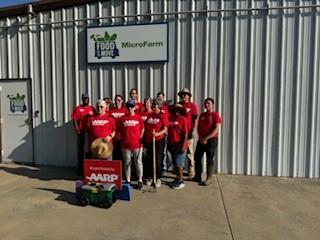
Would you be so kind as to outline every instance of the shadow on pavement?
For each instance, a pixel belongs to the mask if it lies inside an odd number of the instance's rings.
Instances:
[[[63,190],[59,189],[41,188],[34,188],[37,189],[51,192],[55,194],[60,194],[54,199],[58,201],[63,201],[68,203],[69,204],[73,205],[80,206],[77,201],[76,196],[77,195],[73,192]]]
[[[8,173],[16,175],[24,176],[41,180],[51,180],[55,179],[72,180],[76,180],[80,178],[82,178],[76,174],[75,170],[71,168],[47,167],[35,166],[37,167],[25,165],[11,166],[8,165],[8,167],[1,164],[0,169]]]

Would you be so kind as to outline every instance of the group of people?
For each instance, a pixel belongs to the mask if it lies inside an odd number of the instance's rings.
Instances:
[[[142,189],[144,180],[146,185],[153,185],[160,186],[165,154],[170,151],[172,161],[175,168],[173,172],[177,175],[175,179],[171,184],[172,188],[179,189],[184,187],[183,174],[185,165],[187,166],[189,180],[195,181],[202,185],[211,185],[214,168],[214,158],[218,142],[219,126],[221,122],[221,118],[215,110],[214,101],[211,97],[204,100],[204,110],[199,117],[196,104],[191,101],[192,94],[186,87],[177,93],[181,100],[179,103],[170,105],[164,101],[164,93],[160,91],[155,99],[149,97],[144,99],[144,103],[139,102],[137,89],[133,88],[130,92],[130,98],[126,103],[122,95],[116,95],[113,103],[111,98],[105,98],[97,101],[95,108],[89,104],[89,94],[82,94],[82,103],[73,110],[72,117],[75,130],[78,136],[78,170],[83,171],[84,148],[86,137],[90,146],[96,139],[101,138],[113,145],[113,154],[105,159],[110,160],[114,159],[123,161],[125,179],[129,184],[131,180],[131,166],[133,160],[138,180],[137,188]],[[206,152],[206,162],[207,174],[206,179],[202,182],[202,157]],[[199,138],[195,148],[194,139],[194,134],[196,127]],[[156,178],[153,182],[154,168],[156,169]],[[155,155],[155,167],[153,165]],[[187,159],[188,164],[184,163]]]

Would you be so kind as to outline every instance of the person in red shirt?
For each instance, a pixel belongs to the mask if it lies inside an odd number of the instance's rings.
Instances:
[[[112,144],[112,139],[113,139],[116,133],[116,126],[115,121],[106,111],[106,102],[103,100],[99,100],[98,99],[96,108],[97,106],[96,114],[88,118],[87,125],[87,129],[89,137],[89,142],[90,146],[91,144],[95,139],[100,138],[105,138],[105,140],[111,142]],[[111,155],[108,159],[109,160],[113,159]]]
[[[198,182],[202,185],[209,185],[212,183],[212,179],[214,163],[214,158],[218,142],[219,127],[222,121],[220,116],[214,109],[214,100],[211,98],[206,98],[204,102],[204,106],[206,111],[200,114],[198,122],[198,129],[199,139],[197,143],[195,154],[195,175],[194,180]],[[201,182],[201,178],[202,168],[201,160],[204,153],[206,153],[207,177],[205,181]]]
[[[171,101],[172,100],[166,101],[164,99],[165,94],[162,92],[158,92],[157,94],[157,98],[158,102],[161,102],[162,104],[162,112],[168,115],[169,111],[169,104]]]
[[[153,112],[152,107],[152,99],[149,97],[148,97],[144,99],[144,109],[143,111],[139,113],[144,123],[147,119],[148,115],[149,115]]]
[[[109,113],[112,107],[112,99],[109,97],[104,97],[103,99],[106,103],[106,111],[109,115]]]
[[[90,104],[89,106],[89,96],[87,93],[83,93],[85,94],[82,94],[82,104],[75,107],[73,110],[71,117],[73,121],[73,125],[76,133],[77,133],[77,143],[78,165],[77,163],[79,175],[80,174],[82,174],[83,170],[83,162],[85,150],[85,128],[87,117],[93,115],[95,110],[94,109]]]
[[[188,135],[188,131],[187,120],[185,116],[186,112],[181,104],[176,104],[169,107],[169,114],[168,137],[168,151],[172,154],[172,159],[178,172],[177,177],[171,184],[171,187],[175,189],[179,189],[184,187],[183,176],[183,168],[185,164],[185,161],[188,144],[187,145]]]
[[[189,179],[191,180],[195,176],[194,159],[194,140],[193,136],[194,128],[195,128],[198,114],[197,111],[197,105],[190,101],[190,99],[192,95],[189,90],[190,89],[184,88],[178,93],[178,96],[182,99],[181,103],[185,109],[186,111],[186,115],[188,127],[188,150],[187,154],[188,162],[188,167]]]
[[[129,184],[131,181],[131,157],[133,154],[133,159],[135,164],[137,177],[138,177],[138,183],[137,188],[141,189],[143,185],[142,180],[143,173],[142,154],[143,151],[142,146],[142,140],[144,133],[144,125],[140,115],[135,113],[135,102],[132,100],[130,100],[126,103],[129,113],[121,119],[120,128],[122,151],[124,162],[126,180]]]
[[[155,138],[155,142],[156,170],[156,182],[154,183],[156,187],[160,187],[161,185],[162,165],[163,155],[165,143],[165,138],[167,131],[168,124],[168,120],[167,116],[161,111],[162,107],[162,102],[154,100],[152,104],[153,113],[149,114],[145,123],[145,147],[147,150],[147,156],[144,163],[144,176],[147,180],[147,185],[151,185],[152,181],[153,171],[153,135]]]
[[[169,100],[165,101],[164,98],[165,95],[164,92],[160,91],[161,92],[158,92],[156,96],[157,96],[157,101],[162,103],[162,108],[161,110],[165,115],[166,113],[167,119],[169,115],[169,105],[172,101],[173,100]],[[167,154],[167,136],[165,139],[165,146],[163,158],[163,170],[170,171],[171,171],[173,166],[172,162],[170,158]]]
[[[138,93],[136,88],[132,88],[130,91],[130,95],[131,101],[132,99],[135,103],[135,112],[138,113],[142,112],[144,110],[144,106],[143,105],[138,99]]]
[[[121,118],[127,114],[128,114],[128,112],[127,108],[123,106],[124,99],[122,95],[117,94],[114,99],[115,104],[115,107],[110,110],[110,116],[111,116],[115,119],[116,123],[116,135],[114,139],[113,140],[113,147],[114,145],[113,152],[113,159],[119,160],[123,161],[123,158],[121,148],[121,136],[119,131],[119,127],[121,120]]]

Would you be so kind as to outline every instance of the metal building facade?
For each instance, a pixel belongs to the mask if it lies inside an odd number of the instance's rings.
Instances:
[[[102,1],[74,7],[38,12],[35,18],[24,16],[9,17],[0,19],[0,79],[23,78],[32,78],[33,109],[39,111],[39,116],[33,119],[35,164],[66,166],[74,166],[76,162],[75,137],[70,119],[72,108],[79,103],[81,93],[88,92],[93,102],[102,97],[123,94],[127,99],[129,90],[133,87],[137,87],[141,98],[154,95],[161,90],[165,92],[167,99],[177,99],[176,93],[183,87],[191,88],[193,99],[202,111],[202,100],[206,97],[213,97],[216,101],[216,107],[223,119],[217,158],[219,173],[319,178],[320,172],[320,25],[320,0],[145,0],[125,0],[123,1]],[[169,22],[169,62],[165,64],[89,65],[86,62],[86,27],[115,24],[131,24],[155,22],[164,21]]]

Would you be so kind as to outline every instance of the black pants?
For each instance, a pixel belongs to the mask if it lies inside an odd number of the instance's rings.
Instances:
[[[83,172],[83,168],[84,152],[85,138],[85,134],[83,133],[81,133],[77,135],[77,140],[78,156],[78,171],[82,173]]]
[[[165,139],[161,139],[155,142],[155,144],[156,152],[155,150],[156,160],[156,178],[160,178],[162,174],[162,169],[163,155],[165,144]],[[144,173],[144,177],[147,178],[152,178],[153,174],[153,144],[151,143],[147,143],[149,144],[145,144],[145,148],[147,148],[147,155],[143,164]]]
[[[207,141],[207,144],[203,144],[198,141],[197,144],[195,154],[195,167],[196,173],[200,173],[202,172],[202,168],[201,161],[203,154],[206,153],[207,160],[206,165],[207,163],[207,169],[209,165],[210,166],[214,165],[214,158],[216,151],[218,143],[218,139],[214,138]]]

